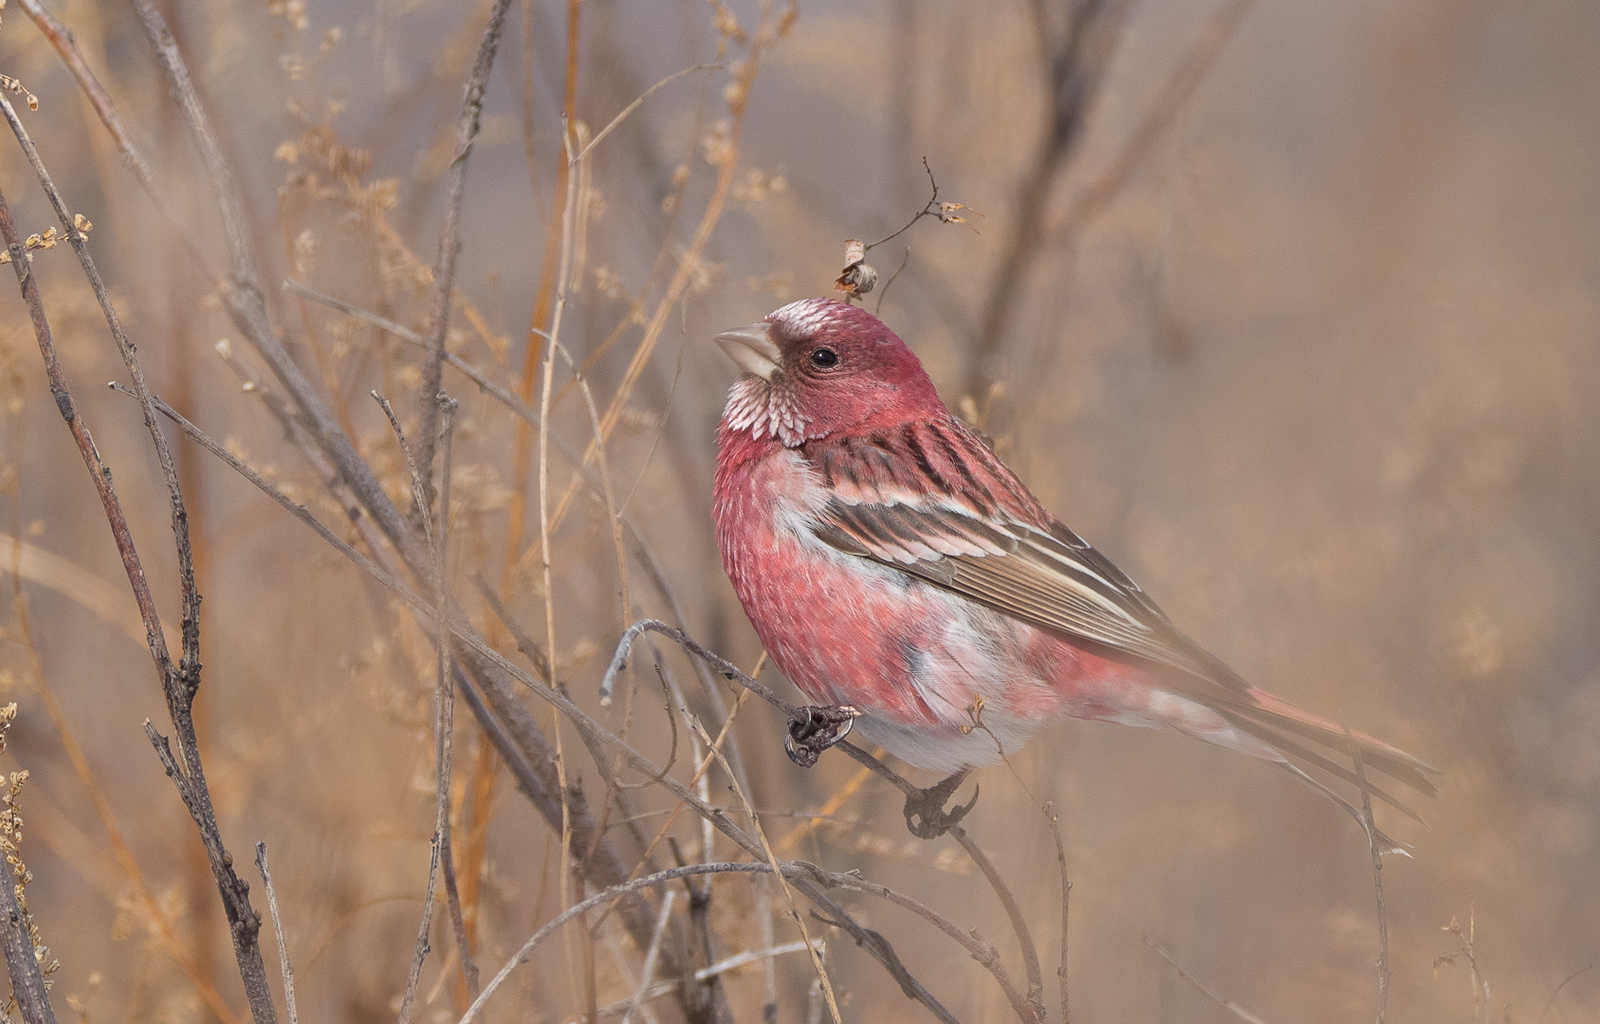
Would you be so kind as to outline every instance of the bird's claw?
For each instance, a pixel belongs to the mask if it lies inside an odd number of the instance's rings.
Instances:
[[[785,740],[785,749],[792,762],[807,769],[814,766],[823,751],[843,740],[850,733],[854,720],[862,714],[858,709],[850,705],[833,705],[829,706],[803,706],[796,710],[796,718],[790,720]]]
[[[967,804],[954,806],[949,812],[944,810],[944,803],[951,798],[968,775],[968,770],[958,772],[936,785],[907,796],[904,808],[905,819],[909,831],[919,839],[935,839],[960,823],[976,804],[979,791],[976,787],[973,796]]]

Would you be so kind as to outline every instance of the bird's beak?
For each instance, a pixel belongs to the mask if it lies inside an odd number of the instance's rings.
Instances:
[[[778,369],[782,356],[777,345],[771,337],[771,324],[766,321],[719,333],[714,339],[744,372],[769,380]]]

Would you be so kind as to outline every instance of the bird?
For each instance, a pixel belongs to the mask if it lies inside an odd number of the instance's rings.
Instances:
[[[1307,768],[1357,786],[1415,818],[1415,812],[1365,776],[1372,772],[1432,797],[1436,770],[1411,754],[1256,688],[1186,635],[1127,574],[1053,515],[997,456],[988,440],[949,411],[917,356],[887,325],[861,307],[829,298],[807,298],[784,305],[758,323],[714,336],[739,368],[717,430],[712,516],[721,562],[771,661],[812,701],[791,723],[786,748],[805,767],[854,728],[907,764],[952,773],[943,785],[926,790],[941,804],[967,772],[1015,752],[1037,731],[1070,718],[1163,729],[1243,752],[1290,773],[1372,829],[1371,819]],[[907,825],[942,829],[927,806],[916,824],[908,800]],[[1404,848],[1378,832],[1390,852]]]

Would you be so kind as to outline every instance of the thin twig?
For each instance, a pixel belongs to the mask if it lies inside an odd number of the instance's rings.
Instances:
[[[806,946],[800,942],[792,942],[781,945],[736,954],[707,967],[696,970],[692,976],[697,981],[705,981],[754,962],[771,963],[777,956],[806,951]],[[678,987],[679,983],[663,981],[654,983],[644,993],[640,1010],[647,1009],[647,1002],[671,993]],[[598,1013],[601,1017],[618,1015],[627,1011],[634,1003],[633,997],[599,1007]],[[813,978],[813,984],[817,987],[819,1012],[822,1006],[819,983]],[[825,953],[827,948],[818,939],[816,949]],[[764,874],[756,874],[755,879],[771,877]],[[675,890],[668,890],[668,897],[675,896]]]
[[[1059,241],[1062,235],[1076,231],[1121,192],[1155,142],[1170,126],[1211,68],[1255,0],[1228,0],[1210,18],[1165,82],[1157,96],[1109,166],[1092,182],[1075,196],[1060,220],[1049,228],[1053,241]]]
[[[789,886],[783,879],[779,864],[748,795],[741,789],[735,788],[735,793],[743,808],[752,830],[774,872],[782,884],[790,916],[794,920],[809,951],[814,971],[821,982],[833,1024],[842,1024],[842,1019],[832,984],[820,955],[812,946],[812,939]],[[730,777],[732,772],[720,751],[697,719],[690,719],[697,732]]]
[[[602,694],[614,685],[616,677],[625,666],[632,644],[646,632],[656,632],[671,639],[697,658],[704,660],[727,679],[738,683],[794,719],[797,708],[743,672],[736,666],[705,648],[682,631],[656,620],[638,621],[623,634],[616,652],[602,679]],[[1027,1021],[1037,1017],[1032,1003],[1016,991],[992,947],[975,938],[975,933],[971,937],[978,945],[969,947],[974,957],[994,974],[1021,1019]],[[883,764],[880,760],[848,741],[840,741],[835,747],[869,768],[908,795],[920,793],[916,787]],[[722,825],[727,816],[719,812],[713,820],[726,835],[729,830]],[[965,945],[968,936],[949,930],[951,936]],[[672,780],[662,780],[676,791]],[[755,855],[763,855],[757,850],[750,850]]]
[[[1389,958],[1387,921],[1382,878],[1382,855],[1372,811],[1371,797],[1364,770],[1360,747],[1347,725],[1345,733],[1353,764],[1354,773],[1361,793],[1361,821],[1367,836],[1372,864],[1378,928],[1379,952],[1377,963],[1379,999],[1376,1018],[1377,1024],[1385,1024],[1387,1002],[1391,976]]]
[[[1143,941],[1152,950],[1176,970],[1180,977],[1191,985],[1203,995],[1247,1024],[1267,1024],[1262,1019],[1250,1013],[1231,1001],[1215,994],[1193,977],[1168,953],[1145,936]]]
[[[622,1024],[629,1024],[633,1015],[645,1001],[652,984],[653,977],[662,939],[666,933],[677,894],[676,890],[669,889],[664,896],[656,927],[642,964],[640,980],[633,997],[622,1017]]]
[[[362,308],[312,288],[291,278],[286,278],[283,283],[289,290],[364,321],[415,346],[426,349],[432,343],[419,333]],[[463,374],[505,406],[514,414],[535,425],[539,422],[537,411],[509,390],[495,383],[470,363],[445,349],[442,359]]]
[[[132,0],[134,9],[156,53],[194,143],[201,153],[209,182],[215,194],[230,253],[230,272],[222,294],[231,318],[278,378],[307,428],[307,434],[335,466],[349,489],[414,571],[426,566],[426,557],[370,466],[362,459],[334,413],[296,363],[271,324],[264,302],[265,290],[252,250],[243,199],[233,169],[224,155],[170,29],[152,0]]]
[[[908,222],[897,230],[886,236],[863,246],[863,253],[869,252],[874,248],[894,239],[908,230],[925,216],[940,216],[940,211],[938,202],[939,188],[927,157],[923,156],[922,162],[930,182],[932,193],[924,208],[913,215]]]
[[[86,239],[9,102],[0,95],[0,108],[39,180],[94,291],[133,382],[168,490],[179,574],[182,648],[178,664],[172,661],[144,571],[107,468],[76,410],[62,371],[27,254],[5,208],[3,233],[29,310],[53,395],[93,478],[139,608],[182,756],[182,769],[171,776],[200,833],[228,920],[241,977],[256,1024],[275,1024],[276,1017],[258,941],[260,920],[248,900],[248,885],[239,878],[221,838],[203,768],[191,710],[200,682],[199,639],[199,595],[195,582],[186,511],[171,452],[158,425],[153,404],[133,346],[125,334],[87,247]]]
[[[1062,1024],[1070,1024],[1070,1007],[1068,977],[1068,932],[1070,897],[1072,884],[1068,877],[1066,856],[1058,821],[1052,804],[1047,803],[1042,808],[1054,838],[1061,885],[1061,910],[1060,959],[1057,971],[1062,1020]]]
[[[607,889],[569,907],[539,928],[492,978],[460,1019],[459,1024],[471,1024],[488,1000],[516,967],[526,962],[534,949],[550,935],[568,922],[626,893],[631,893],[693,875],[724,873],[765,872],[772,870],[767,863],[726,863],[696,864],[661,871]]]
[[[1108,64],[1112,43],[1105,40],[1099,60],[1087,59],[1093,26],[1074,25],[1074,37],[1051,62],[1058,67],[1075,69],[1076,85],[1065,90],[1058,80],[1056,116],[1029,177],[1024,183],[1014,230],[981,319],[964,392],[981,401],[987,392],[987,365],[1002,350],[1006,325],[1018,306],[1017,295],[1027,269],[1040,249],[1065,243],[1122,191],[1153,145],[1170,126],[1212,66],[1255,0],[1226,0],[1204,26],[1107,168],[1073,198],[1058,222],[1046,227],[1044,219],[1062,162],[1070,155],[1081,132],[1086,96],[1097,91]],[[1111,9],[1100,16],[1105,22],[1099,33],[1115,36],[1119,29],[1119,0],[1084,6]],[[1077,96],[1077,106],[1061,103],[1062,95]]]
[[[283,930],[276,894],[269,868],[266,842],[258,841],[256,845],[256,864],[262,878],[277,945],[280,955],[280,965],[284,989],[286,1011],[290,1024],[299,1024],[294,989],[294,978]]]
[[[888,290],[908,264],[910,251],[908,246],[904,253],[901,262],[880,291],[874,312],[874,316],[881,316],[882,306]]]
[[[424,497],[426,486],[418,463],[390,403],[374,390],[371,394],[387,416],[406,461],[410,474],[414,503],[433,557],[434,573],[433,615],[436,625],[435,641],[438,653],[438,678],[435,697],[436,767],[436,821],[430,844],[430,860],[421,918],[398,1018],[399,1024],[409,1024],[423,964],[430,947],[429,936],[438,880],[438,874],[449,823],[449,769],[450,737],[446,729],[446,721],[454,702],[449,675],[449,629],[447,621],[443,544],[440,527],[433,523],[430,512],[431,504]]]
[[[1042,973],[1036,947],[1027,924],[1026,918],[1015,898],[988,857],[964,829],[959,825],[953,825],[947,830],[982,872],[999,899],[1009,919],[1021,947],[1028,984],[1026,1000],[1036,1022],[1043,1024],[1045,1018]]]
[[[135,9],[159,59],[194,142],[201,151],[208,181],[216,195],[232,258],[230,275],[222,294],[232,320],[282,384],[306,438],[320,449],[347,488],[416,578],[427,579],[428,560],[422,544],[391,501],[370,465],[363,460],[326,401],[289,355],[268,317],[260,275],[251,255],[243,199],[168,27],[151,0],[135,0]],[[564,848],[581,849],[585,867],[600,884],[626,876],[627,868],[590,813],[581,795],[569,792],[558,777],[565,770],[527,711],[510,693],[508,679],[519,677],[514,668],[483,653],[493,648],[481,644],[461,653],[464,671],[456,683],[526,795],[546,821],[570,823]],[[626,911],[627,926],[641,945],[648,940],[649,916],[640,905]],[[677,975],[680,968],[663,960],[663,970]],[[391,573],[396,593],[408,592]],[[412,603],[421,615],[429,602]],[[363,557],[364,567],[378,568]]]
[[[555,675],[546,653],[511,614],[481,574],[474,574],[472,581],[500,623],[506,627],[520,651],[533,667],[539,678],[544,684],[567,692],[565,682]],[[580,734],[608,790],[608,794],[613,794],[624,817],[625,823],[641,849],[648,849],[648,845],[633,809],[619,788],[611,758],[606,755],[603,746],[588,732],[580,730]]]
[[[700,956],[709,964],[715,961],[714,940],[711,927],[712,879],[708,877],[697,886],[690,876],[681,880],[688,895],[687,914],[693,942],[697,943]],[[691,994],[686,1001],[691,1013],[703,1019],[714,1020],[727,1015],[716,1014],[719,997],[725,1001],[721,977],[714,977],[708,983],[694,986]],[[674,860],[680,868],[686,864],[680,845],[674,837],[669,842]],[[707,856],[703,863],[712,863],[714,859]]]
[[[668,75],[649,87],[620,112],[577,153],[573,163],[580,162],[608,135],[643,104],[643,102],[661,88],[680,78],[699,71],[726,69],[727,63],[711,63],[693,66]]]
[[[464,697],[516,779],[545,820],[554,824],[563,819],[556,781],[543,773],[554,773],[551,754],[534,727],[529,711],[507,693],[501,693],[492,672],[499,671],[536,690],[541,686],[515,668],[474,633],[468,649],[460,652],[486,680],[483,693],[468,686],[466,674],[456,676]],[[380,584],[410,604],[425,626],[437,621],[431,605],[404,585],[396,569],[385,569],[355,549],[316,518],[305,506],[293,501],[216,441],[157,397],[157,409],[183,429],[186,435],[256,486]],[[583,852],[585,867],[602,885],[627,878],[629,873],[615,850],[584,809],[574,804],[581,796],[569,794],[573,825],[572,845]],[[631,934],[640,947],[649,943],[650,926],[641,906],[624,907],[624,916]],[[662,953],[663,971],[676,977],[683,969],[668,949]],[[585,734],[592,722],[580,713],[576,725]],[[609,770],[604,758],[595,759],[603,771]],[[459,640],[463,634],[459,626],[453,626]]]
[[[483,1006],[516,967],[527,961],[533,949],[566,923],[619,896],[691,876],[739,873],[770,873],[774,866],[765,862],[717,862],[706,864],[690,864],[652,874],[614,886],[576,904],[541,926],[506,963],[460,1019],[459,1024],[469,1024],[481,1011]],[[992,946],[962,930],[916,900],[852,873],[829,872],[803,860],[778,863],[779,872],[792,882],[846,889],[880,897],[912,911],[955,938],[982,962],[991,963],[998,958]],[[1008,994],[1020,1003],[1020,996],[1012,989]],[[946,1011],[939,1014],[944,1020],[953,1020]],[[999,967],[997,977],[1003,977],[1004,969]]]
[[[1535,1024],[1543,1024],[1558,995],[1570,982],[1593,968],[1596,964],[1591,964],[1568,975],[1553,991],[1547,1003]]]
[[[144,912],[153,925],[162,945],[175,961],[197,993],[222,1024],[237,1024],[238,1019],[211,981],[195,962],[178,936],[171,916],[155,895],[126,842],[109,800],[94,773],[56,698],[35,643],[27,594],[22,589],[19,575],[13,570],[13,598],[17,632],[27,655],[30,670],[45,708],[61,740],[63,748],[84,786],[110,842],[114,858],[132,886]],[[14,558],[23,554],[12,540]]]
[[[437,802],[436,827],[439,834],[447,903],[464,979],[474,999],[479,989],[479,977],[466,932],[465,919],[456,881],[450,814],[455,695],[450,667],[452,662],[448,628],[440,621],[436,643],[438,655],[436,692],[439,705],[436,727]],[[441,390],[435,397],[440,410],[439,429],[443,453],[440,480],[439,517],[435,532],[435,603],[438,610],[451,605],[448,581],[448,558],[450,529],[453,434],[458,402]]]
[[[224,155],[186,67],[178,53],[175,40],[164,18],[151,0],[131,0],[134,9],[167,74],[174,96],[180,105],[217,194],[220,212],[229,246],[232,265],[232,287],[259,289],[260,276],[250,241],[249,225],[233,170]]]
[[[420,396],[421,420],[418,433],[416,458],[423,480],[423,500],[431,506],[434,493],[433,466],[440,411],[436,396],[440,393],[443,356],[445,348],[456,261],[459,250],[459,221],[464,195],[467,164],[480,127],[483,100],[496,54],[504,17],[511,0],[495,0],[466,85],[459,119],[433,280],[433,293],[430,317],[431,339],[424,363]]]
[[[764,5],[762,19],[755,32],[746,58],[738,64],[732,86],[726,146],[717,179],[694,235],[679,261],[678,267],[645,326],[644,333],[629,362],[602,419],[601,438],[607,440],[620,421],[668,320],[695,274],[732,187],[738,163],[750,87],[758,74],[762,49],[777,42],[777,30],[768,18],[774,14],[769,5]],[[551,518],[551,529],[561,523],[576,491],[570,486],[560,500]],[[595,446],[592,441],[583,455],[585,464],[595,458]]]
[[[1034,154],[1015,189],[1018,199],[968,354],[966,380],[957,390],[982,403],[988,394],[993,361],[1004,343],[1006,326],[1019,305],[1018,296],[1046,238],[1045,219],[1063,167],[1076,150],[1083,136],[1089,106],[1103,85],[1127,10],[1133,5],[1127,0],[1085,0],[1067,6],[1067,22],[1054,38],[1046,12],[1060,9],[1059,5],[1036,6],[1036,23],[1041,46],[1048,115]]]
[[[553,663],[557,648],[551,542],[552,528],[549,512],[549,425],[555,357],[568,291],[568,275],[571,265],[578,178],[568,173],[566,177],[567,188],[560,221],[561,235],[554,308],[540,371],[541,379],[537,479],[542,592],[545,623],[545,642]],[[555,758],[561,801],[561,858],[559,876],[562,907],[569,905],[569,864],[571,833],[570,791],[560,718],[552,711],[552,729],[555,741]],[[562,144],[569,161],[573,142],[570,120],[564,113],[561,125]],[[575,30],[577,4],[573,3],[569,13]],[[569,82],[569,97],[574,85]]]

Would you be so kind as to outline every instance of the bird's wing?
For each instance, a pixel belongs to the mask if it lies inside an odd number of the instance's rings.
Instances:
[[[981,436],[954,419],[909,424],[867,437],[842,437],[815,444],[806,453],[832,497],[815,521],[818,538],[839,550],[878,561],[1114,659],[1164,666],[1242,691],[1245,684],[1178,631],[1135,582],[1080,537],[1053,517],[993,452]]]
[[[849,503],[836,499],[828,504],[817,524],[818,538],[840,551],[872,559],[1117,660],[1159,664],[1208,678],[1214,671],[1138,586],[1102,555],[1062,525],[1048,531],[1008,518],[988,518],[946,507],[874,503]]]
[[[1355,784],[1356,773],[1327,756],[1346,757],[1355,743],[1367,764],[1426,794],[1434,793],[1429,766],[1401,750],[1301,710],[1245,682],[1231,668],[1179,631],[1139,586],[1098,551],[1048,513],[973,431],[953,421],[908,426],[899,432],[843,441],[812,454],[832,496],[815,518],[815,536],[837,550],[889,566],[1107,657],[1155,670],[1172,691],[1195,700],[1274,747]],[[1405,809],[1381,790],[1373,793]]]

